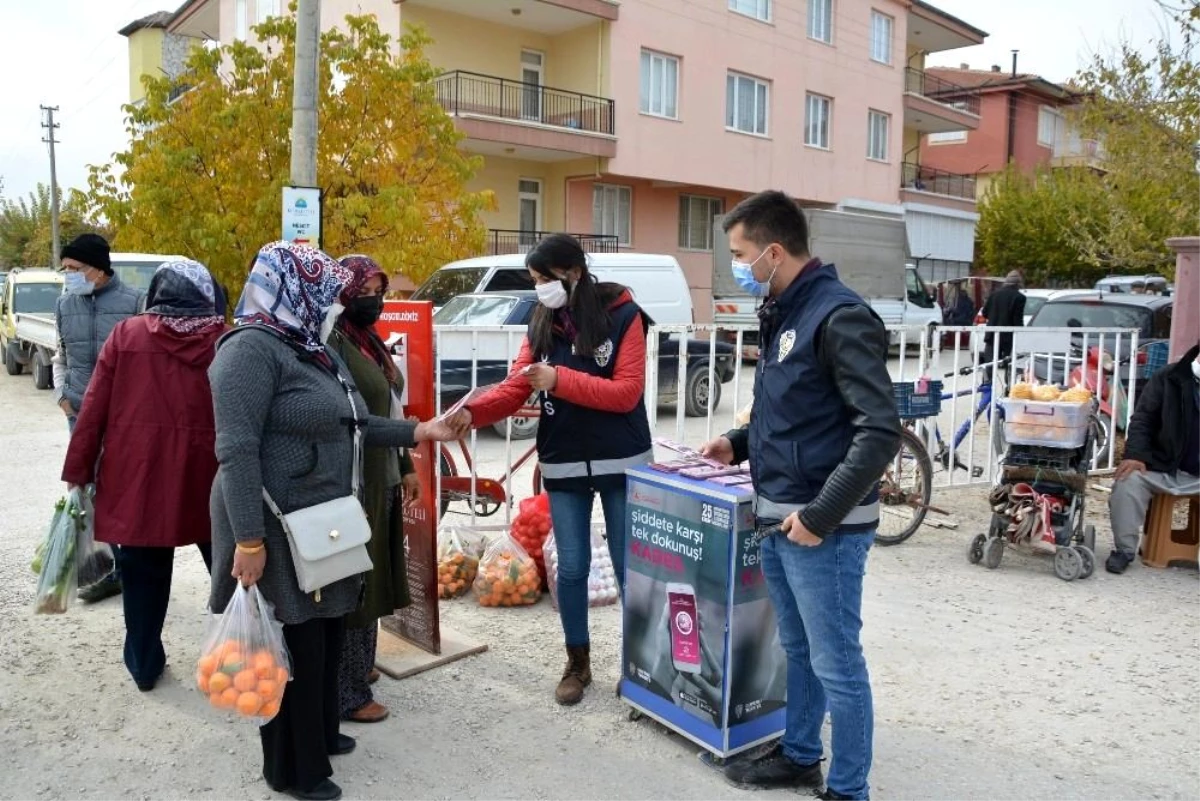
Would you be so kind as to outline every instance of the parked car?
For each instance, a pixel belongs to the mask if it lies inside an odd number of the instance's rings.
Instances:
[[[52,385],[51,359],[57,344],[54,318],[55,304],[62,291],[63,279],[60,273],[47,269],[18,269],[10,272],[0,295],[0,345],[7,374],[15,376],[21,374],[26,366],[32,367],[35,384],[39,389],[49,389]]]
[[[1170,287],[1166,278],[1156,274],[1148,274],[1146,275],[1114,275],[1105,277],[1096,283],[1094,288],[1107,293],[1118,294],[1132,294],[1135,286],[1140,284],[1144,289],[1144,294],[1170,295]]]
[[[439,357],[442,407],[447,409],[473,387],[498,383],[507,376],[511,359],[516,357],[521,341],[521,334],[495,330],[494,326],[526,326],[538,302],[535,291],[471,293],[452,297],[434,316],[435,326],[444,333],[435,340],[441,350]],[[710,343],[706,340],[688,338],[684,394],[685,412],[690,417],[707,415],[710,388],[709,383]],[[660,333],[658,344],[658,398],[664,402],[678,402],[679,338]],[[714,373],[718,381],[712,384],[712,407],[715,411],[720,404],[721,385],[733,379],[737,361],[734,346],[718,341]],[[513,438],[523,439],[536,434],[537,418],[513,418]],[[463,330],[480,329],[470,337],[452,332],[459,327]],[[505,434],[507,424],[501,421],[494,428],[501,435]],[[474,373],[472,369],[472,353],[475,357]]]

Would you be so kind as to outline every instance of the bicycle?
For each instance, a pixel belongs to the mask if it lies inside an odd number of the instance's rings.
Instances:
[[[540,465],[536,464],[537,444],[532,445],[519,456],[499,478],[493,479],[479,476],[471,477],[475,472],[475,464],[465,439],[457,442],[465,468],[466,475],[460,475],[459,467],[450,449],[451,443],[444,443],[439,450],[439,470],[441,474],[440,516],[445,517],[451,503],[462,501],[472,505],[475,516],[486,517],[493,515],[507,504],[508,500],[505,485],[518,471],[532,459],[535,463],[532,482],[533,495],[542,493],[542,481]],[[512,417],[516,419],[537,419],[540,415],[540,409],[535,405],[521,407]]]

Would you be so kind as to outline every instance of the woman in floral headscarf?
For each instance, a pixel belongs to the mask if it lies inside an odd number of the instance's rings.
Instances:
[[[255,584],[275,608],[292,661],[293,672],[277,715],[260,730],[264,756],[263,776],[272,788],[301,799],[337,799],[342,791],[333,781],[329,757],[352,752],[356,741],[339,733],[338,669],[344,633],[344,617],[358,607],[364,577],[347,577],[310,594],[300,590],[285,531],[262,501],[265,488],[285,514],[357,493],[353,455],[354,417],[361,419],[365,447],[411,447],[421,440],[447,440],[459,436],[444,423],[417,423],[371,416],[358,391],[351,392],[357,413],[352,414],[342,380],[350,380],[345,363],[324,344],[342,307],[336,302],[353,273],[319,250],[278,241],[263,247],[256,257],[235,314],[237,327],[222,339],[210,371],[216,422],[216,454],[220,466],[212,489],[213,562],[211,609],[224,610],[239,579],[244,586]]]
[[[205,267],[194,261],[171,261],[158,268],[149,287],[146,313],[120,322],[102,348],[66,456],[62,479],[77,487],[95,483],[95,534],[98,541],[119,544],[126,629],[124,661],[140,691],[153,689],[167,662],[161,636],[169,599],[175,548],[198,545],[207,566],[211,560],[208,498],[217,466],[214,454],[214,424],[207,372],[224,329],[225,298]]]
[[[372,449],[365,454],[363,504],[373,531],[369,549],[374,569],[367,575],[363,605],[348,617],[340,669],[341,717],[346,720],[365,723],[382,721],[389,715],[388,708],[374,700],[370,685],[379,675],[374,667],[377,641],[377,620],[410,604],[400,503],[416,501],[421,488],[407,452],[390,449]],[[402,417],[399,400],[403,392],[404,380],[374,327],[382,311],[388,279],[378,264],[367,256],[353,255],[339,260],[353,274],[339,297],[345,309],[338,320],[329,344],[347,366],[371,413],[385,417]]]

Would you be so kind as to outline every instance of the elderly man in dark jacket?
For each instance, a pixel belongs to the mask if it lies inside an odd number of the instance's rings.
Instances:
[[[835,268],[809,256],[806,218],[797,204],[783,193],[770,191],[746,199],[724,219],[739,284],[756,283],[769,298],[760,311],[762,353],[756,374],[750,424],[705,445],[704,453],[727,463],[749,460],[756,494],[762,573],[775,610],[781,644],[787,656],[787,717],[784,737],[772,750],[727,765],[726,778],[737,785],[754,787],[822,785],[822,726],[827,708],[832,718],[832,756],[823,799],[868,799],[873,735],[872,692],[860,638],[863,577],[879,518],[878,480],[897,450],[901,431],[887,366],[888,337],[884,325],[863,299],[839,281]]]
[[[1154,374],[1137,396],[1137,403],[1128,428],[1124,457],[1117,470],[1110,500],[1110,516],[1114,539],[1114,547],[1105,564],[1109,573],[1122,574],[1134,559],[1149,504],[1155,493],[1190,495],[1200,493],[1200,344],[1185,354],[1182,360],[1171,364]]]
[[[1008,273],[1003,285],[989,296],[981,312],[989,326],[1023,326],[1026,300],[1022,290],[1023,281],[1020,273],[1014,270]],[[1002,360],[1010,356],[1013,348],[1013,333],[1002,333],[999,339],[997,359]],[[990,331],[985,336],[985,349],[984,358],[990,362],[993,358],[995,333]]]

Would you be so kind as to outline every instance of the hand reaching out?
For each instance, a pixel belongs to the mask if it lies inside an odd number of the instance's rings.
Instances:
[[[728,437],[721,436],[703,445],[700,450],[701,454],[707,458],[716,460],[726,465],[733,464],[734,456],[733,446]]]

